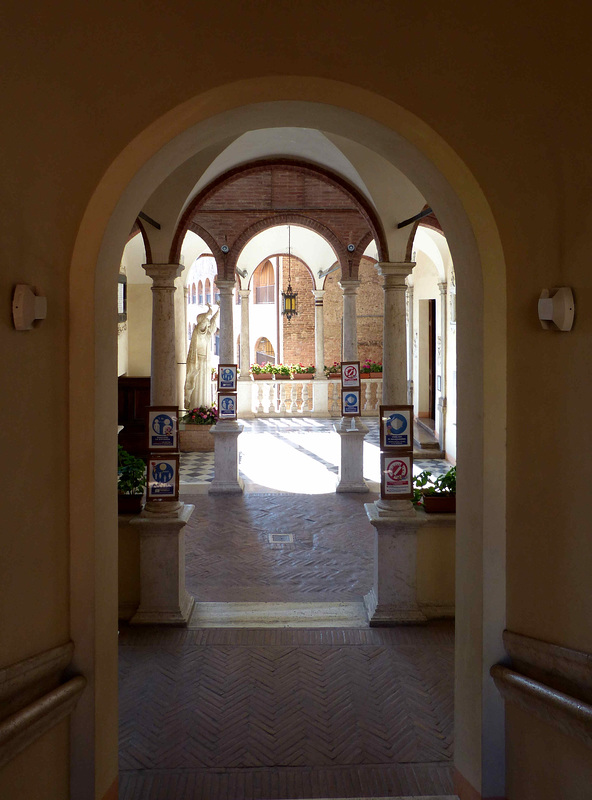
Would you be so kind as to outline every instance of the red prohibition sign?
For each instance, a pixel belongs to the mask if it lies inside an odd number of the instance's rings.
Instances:
[[[345,368],[344,375],[347,379],[350,379],[356,377],[356,367],[350,365]]]
[[[388,466],[387,471],[390,478],[394,481],[399,481],[404,479],[407,475],[408,470],[406,464],[401,461],[397,460],[391,462]]]

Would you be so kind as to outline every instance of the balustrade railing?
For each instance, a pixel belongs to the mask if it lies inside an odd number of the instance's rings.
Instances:
[[[252,382],[252,413],[258,417],[277,417],[304,416],[315,413],[314,402],[315,380],[295,380],[257,380]],[[361,394],[362,416],[377,416],[382,396],[382,379],[363,379],[361,383]],[[337,380],[330,380],[324,383],[328,398],[328,417],[341,417],[341,382]]]

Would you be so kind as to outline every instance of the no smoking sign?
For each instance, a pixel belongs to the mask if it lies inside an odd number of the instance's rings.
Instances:
[[[410,499],[412,495],[412,483],[411,479],[413,468],[411,455],[398,456],[394,457],[385,453],[381,453],[381,497],[384,499]]]

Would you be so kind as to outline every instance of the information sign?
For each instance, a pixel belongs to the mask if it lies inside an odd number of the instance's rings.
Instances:
[[[342,388],[360,388],[360,364],[359,360],[354,362],[341,362],[341,374]]]
[[[342,416],[361,416],[360,403],[360,388],[354,388],[352,389],[342,389]]]
[[[237,391],[237,382],[238,368],[237,364],[219,364],[218,369],[218,391],[235,392]]]
[[[381,450],[413,450],[413,406],[409,405],[398,405],[388,406],[380,405],[380,446]]]
[[[163,454],[155,456],[151,455],[148,460],[148,484],[147,499],[173,500],[177,500],[179,495],[179,458],[178,454]]]
[[[233,420],[237,419],[237,393],[218,392],[218,420]]]
[[[388,453],[381,453],[381,499],[412,499],[413,493],[413,485],[412,481],[413,467],[413,456],[409,453],[407,454],[395,455]]]
[[[148,407],[148,422],[147,426],[148,434],[148,450],[153,451],[157,450],[162,451],[178,451],[178,406]]]

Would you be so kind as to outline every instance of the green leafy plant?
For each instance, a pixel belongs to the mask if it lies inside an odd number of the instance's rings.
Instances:
[[[275,365],[270,362],[263,364],[251,364],[250,369],[251,374],[272,374],[274,370]]]
[[[189,411],[180,417],[180,421],[184,423],[196,425],[209,425],[216,424],[218,420],[218,411],[216,405],[210,406],[200,406]]]
[[[329,367],[325,365],[324,368],[324,372],[327,377],[330,374],[336,374],[341,372],[341,364],[338,362],[334,362],[333,365],[329,366]]]
[[[369,358],[367,358],[360,367],[360,371],[363,372],[382,373],[383,369],[381,362],[377,362]]]
[[[274,365],[273,373],[277,375],[282,375],[291,376],[291,368],[289,365],[279,364]]]
[[[456,494],[456,466],[453,466],[445,473],[439,476],[434,479],[433,473],[426,469],[413,478],[413,495],[412,502],[416,505],[421,504],[425,495],[436,496],[450,496]]]
[[[118,493],[128,495],[142,495],[147,482],[146,467],[144,460],[131,454],[118,444]]]
[[[297,374],[314,374],[316,370],[315,365],[311,364],[307,366],[301,363],[297,364],[293,364],[290,368],[292,373]]]

